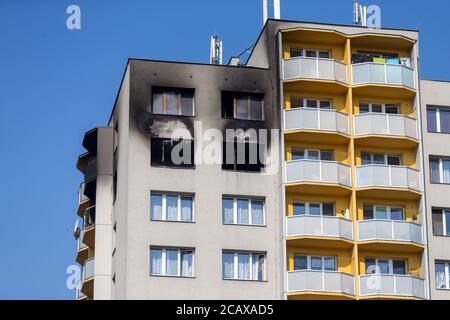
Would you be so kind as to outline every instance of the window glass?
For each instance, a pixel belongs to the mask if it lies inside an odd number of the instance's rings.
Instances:
[[[162,250],[158,249],[151,249],[150,254],[150,273],[156,275],[161,275],[162,273]]]
[[[167,220],[171,221],[175,221],[178,220],[178,196],[167,195],[166,198],[166,210]]]
[[[177,115],[178,113],[178,92],[174,91],[167,91],[166,94],[166,114],[173,115]]]
[[[387,163],[388,165],[399,166],[401,165],[400,157],[399,156],[395,156],[389,155],[387,157]]]
[[[325,257],[324,260],[325,267],[324,265],[326,271],[336,271],[336,259],[333,257]]]
[[[181,220],[184,221],[191,221],[193,220],[192,213],[192,202],[193,204],[192,198],[186,197],[182,197],[181,200]]]
[[[371,155],[366,153],[362,153],[361,156],[362,165],[368,165],[372,163],[371,156]]]
[[[162,114],[163,112],[163,92],[154,92],[153,95],[152,108],[152,112],[156,114]]]
[[[329,100],[321,100],[320,102],[319,100],[320,106],[320,108],[323,109],[331,109],[331,101]]]
[[[378,272],[378,273],[383,274],[389,274],[389,261],[387,260],[378,260],[377,266]]]
[[[316,100],[306,100],[306,106],[309,108],[316,108],[318,107],[317,103],[318,105],[318,101]]]
[[[265,255],[261,254],[253,254],[253,268],[252,272],[253,276],[253,280],[262,281],[263,281],[265,277],[264,273],[265,269]]]
[[[376,263],[375,259],[366,259],[365,262],[365,269],[366,267],[365,273],[368,274],[373,274],[377,273],[376,267]]]
[[[294,216],[305,215],[306,213],[305,208],[305,204],[303,203],[294,203],[293,206],[293,211]]]
[[[248,99],[245,95],[245,97],[237,97],[236,100],[236,118],[241,119],[248,119]]]
[[[334,208],[334,204],[332,203],[324,203],[322,204],[323,210],[323,215],[326,216],[333,216],[335,215]]]
[[[228,279],[233,279],[234,277],[234,254],[232,253],[223,253],[222,258],[222,268],[223,278]]]
[[[321,215],[320,206],[320,204],[318,203],[310,203],[309,206],[309,214],[312,215]]]
[[[241,199],[237,200],[237,223],[240,224],[249,224],[249,202],[248,200],[244,200]]]
[[[359,107],[360,109],[360,113],[363,114],[361,113],[366,113],[370,112],[369,104],[367,103],[360,103]]]
[[[263,120],[263,100],[259,97],[251,97],[250,99],[251,115],[251,119],[254,120]]]
[[[163,196],[162,195],[158,195],[152,194],[151,197],[150,201],[151,203],[151,219],[157,220],[161,220],[163,219],[162,212],[162,200]]]
[[[320,152],[320,156],[321,160],[326,161],[333,161],[333,151],[323,150],[321,151]]]
[[[391,208],[391,220],[401,221],[404,220],[403,208]]]
[[[290,57],[292,58],[296,57],[300,57],[303,56],[303,49],[294,48],[290,48]]]
[[[443,180],[442,183],[446,183],[446,184],[450,183],[450,160],[444,159],[442,161],[442,169],[443,171],[442,176]]]
[[[444,213],[446,224],[445,223],[446,229],[446,234],[444,235],[449,236],[450,236],[450,211],[445,210]]]
[[[436,109],[427,109],[427,122],[428,132],[437,132],[437,122],[436,113]]]
[[[387,209],[386,207],[376,206],[375,209],[375,219],[384,220],[388,219],[387,218]]]
[[[182,94],[181,92],[181,115],[188,116],[192,116],[194,115],[193,108],[194,103],[193,96],[191,93],[187,93],[183,92]]]
[[[294,258],[294,270],[306,270],[307,268],[307,257],[305,256],[295,255]]]
[[[230,224],[234,223],[233,206],[233,199],[222,199],[223,220],[223,222],[226,224]]]
[[[311,257],[311,270],[323,270],[322,263],[322,257]]]
[[[399,114],[399,107],[396,105],[391,105],[387,104],[385,107],[385,112],[388,114]]]
[[[305,150],[301,149],[292,149],[292,160],[300,160],[305,159]]]
[[[319,151],[313,150],[308,150],[308,157],[306,157],[310,160],[319,160]]]
[[[330,52],[326,51],[319,51],[319,58],[330,59]]]
[[[364,205],[363,208],[363,214],[364,220],[372,220],[374,217],[373,210],[373,206],[371,205]]]
[[[246,280],[250,280],[250,254],[246,254],[240,253],[238,255],[238,279]]]
[[[393,260],[393,274],[398,275],[406,275],[406,262],[401,260]]]
[[[178,275],[178,250],[167,249],[166,252],[166,275],[170,275],[173,276]]]
[[[440,176],[439,163],[439,159],[430,157],[430,163],[429,161],[430,169],[430,174],[431,182],[434,183],[440,183],[441,181]]]
[[[445,133],[450,133],[450,110],[446,110],[440,109],[440,132]]]
[[[306,57],[317,57],[317,52],[312,50],[306,50]]]
[[[384,155],[378,154],[374,154],[373,157],[373,163],[376,164],[385,164],[385,160]]]
[[[193,275],[193,254],[192,250],[181,250],[181,276],[188,277],[194,276]]]
[[[252,200],[251,204],[252,216],[252,224],[258,225],[262,225],[264,224],[263,209],[263,202],[261,201]]]
[[[435,276],[436,288],[439,289],[446,289],[447,287],[445,273],[445,263],[440,263],[436,262],[435,265]]]
[[[303,103],[303,98],[297,97],[291,97],[290,100],[290,107],[293,108],[302,108],[304,106]]]
[[[382,113],[383,109],[382,111],[382,105],[380,104],[372,104],[372,112],[377,113]]]
[[[443,218],[443,211],[439,209],[432,209],[432,218],[433,232],[435,236],[442,236],[444,235]]]

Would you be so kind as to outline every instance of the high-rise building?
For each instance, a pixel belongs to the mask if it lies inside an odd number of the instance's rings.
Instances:
[[[450,235],[450,202],[445,200],[446,184],[450,184],[450,152],[444,147],[450,122],[445,106],[450,105],[449,84],[419,80],[419,55],[418,32],[413,30],[383,29],[268,19],[245,64],[233,57],[227,65],[186,63],[133,59],[128,61],[114,107],[107,125],[87,132],[82,143],[87,152],[80,156],[76,167],[85,175],[79,194],[78,214],[82,221],[76,233],[78,240],[77,262],[83,267],[83,274],[77,293],[78,299],[414,299],[450,298],[449,283],[449,257],[443,236]]]

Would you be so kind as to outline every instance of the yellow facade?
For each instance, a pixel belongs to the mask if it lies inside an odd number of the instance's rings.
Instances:
[[[298,77],[300,78],[283,80],[283,109],[291,110],[291,97],[300,97],[304,99],[324,99],[331,100],[333,109],[348,116],[350,133],[334,132],[300,128],[286,131],[284,135],[284,155],[286,163],[292,161],[292,149],[325,150],[333,150],[335,162],[351,167],[351,188],[337,183],[303,181],[285,183],[285,213],[287,217],[287,224],[294,216],[294,203],[334,203],[335,217],[349,221],[353,228],[353,240],[345,239],[334,236],[328,237],[315,234],[294,236],[286,235],[286,267],[288,272],[294,272],[294,254],[336,258],[336,272],[353,275],[355,283],[355,293],[351,294],[312,290],[302,290],[287,293],[288,299],[339,299],[344,296],[356,299],[376,298],[385,299],[401,299],[416,298],[378,294],[368,297],[361,294],[360,277],[366,274],[366,259],[402,260],[406,262],[406,275],[420,278],[424,276],[424,271],[422,259],[424,247],[418,243],[381,239],[373,239],[361,241],[358,238],[359,222],[363,220],[363,205],[370,205],[403,208],[404,221],[420,225],[423,220],[421,209],[422,192],[399,187],[379,186],[357,188],[356,179],[356,169],[361,166],[361,152],[400,156],[402,166],[415,170],[421,167],[418,159],[419,141],[411,137],[376,134],[361,136],[354,136],[355,115],[360,115],[359,106],[361,102],[399,105],[399,113],[416,121],[418,112],[414,108],[416,96],[415,90],[403,86],[372,83],[353,85],[352,76],[351,55],[359,52],[391,54],[401,57],[411,57],[414,41],[401,36],[364,34],[358,35],[345,35],[335,31],[315,29],[299,29],[282,31],[282,59],[290,59],[290,48],[330,51],[331,59],[347,65],[348,84],[341,83],[328,79]]]

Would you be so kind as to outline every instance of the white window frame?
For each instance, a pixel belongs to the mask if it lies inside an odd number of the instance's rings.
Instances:
[[[223,254],[233,254],[233,278],[225,278],[223,273],[222,276],[223,280],[229,280],[250,281],[263,282],[267,281],[267,254],[264,252],[253,252],[239,251],[235,251],[223,250],[222,255],[222,267],[223,265]],[[245,254],[250,256],[249,262],[250,268],[249,267],[250,273],[250,279],[243,279],[239,278],[238,263],[238,258],[239,254]],[[255,279],[255,275],[253,273],[253,255],[264,255],[264,261],[263,276],[261,280]]]
[[[195,222],[194,195],[188,194],[180,194],[160,192],[151,192],[150,197],[150,217],[151,221],[177,222],[190,223]],[[167,220],[167,211],[166,200],[167,196],[175,196],[178,198],[177,203],[177,220]],[[181,198],[190,198],[192,201],[192,212],[191,216],[192,216],[190,221],[182,220],[181,205]],[[152,205],[151,200],[152,196],[162,196],[162,219],[155,219],[152,214]]]
[[[334,158],[334,150],[326,150],[312,149],[298,148],[295,147],[291,148],[291,157],[293,157],[294,150],[297,151],[303,151],[304,153],[304,159],[298,159],[301,160],[320,161],[329,161],[327,160],[322,160],[322,152],[331,152],[332,154],[333,160]],[[312,152],[317,152],[318,154],[318,158],[320,158],[316,160],[314,159],[309,159],[309,153]]]
[[[241,197],[223,196],[222,199],[222,207],[223,205],[223,200],[232,200],[233,202],[233,223],[226,223],[223,214],[223,208],[222,211],[222,223],[225,225],[230,225],[253,226],[266,226],[266,216],[265,203],[265,199],[261,198],[249,198]],[[238,208],[237,204],[238,200],[243,200],[248,201],[249,223],[247,224],[238,223],[238,221],[237,214]],[[251,211],[252,203],[253,201],[258,202],[262,202],[263,206],[263,224],[254,224],[252,220],[252,209]]]
[[[315,271],[330,272],[337,272],[338,270],[338,266],[337,261],[338,263],[338,258],[335,256],[326,256],[310,255],[299,253],[294,253],[293,258],[294,256],[294,269],[295,267],[295,257],[298,256],[306,257],[307,259],[307,269],[298,269],[301,270]],[[322,270],[313,270],[311,266],[311,262],[312,258],[321,258],[321,260]],[[334,271],[328,270],[325,269],[325,259],[334,259],[335,269]]]
[[[303,101],[303,107],[300,109],[317,110],[333,110],[333,100],[331,99],[319,99],[307,98],[303,98],[296,96],[290,97],[300,99]],[[315,108],[307,107],[307,102],[310,101],[316,101],[317,105],[317,108]],[[328,108],[320,108],[321,102],[328,102],[330,103],[330,107]],[[292,106],[291,105],[291,109],[299,109],[297,108],[292,108]]]
[[[373,103],[362,101],[360,101],[359,104],[359,109],[362,103],[363,104],[368,104],[369,108],[369,112],[363,113],[361,113],[361,108],[359,112],[361,114],[373,113],[378,114],[387,114],[386,111],[386,106],[396,107],[397,109],[397,114],[400,115],[400,105],[396,104],[384,103]],[[381,113],[377,112],[373,112],[373,105],[381,105],[382,109],[382,111]]]
[[[435,263],[435,282],[436,280],[436,264],[444,264],[444,274],[445,288],[437,288],[437,283],[435,283],[435,286],[437,290],[450,290],[450,262],[448,261],[436,260]]]
[[[445,107],[427,106],[427,111],[430,110],[434,110],[435,112],[436,127],[436,131],[428,131],[431,133],[439,133],[450,134],[446,132],[442,132],[441,123],[441,114],[440,116],[441,110],[450,111],[450,108]]]
[[[304,204],[305,206],[305,215],[308,216],[324,216],[323,213],[323,205],[326,204],[332,204],[333,206],[334,217],[335,215],[336,217],[336,204],[332,202],[312,202],[298,201],[294,201],[292,205],[293,207],[293,209],[296,204]],[[312,215],[310,212],[310,206],[313,205],[318,205],[316,204],[320,205],[320,215]],[[300,216],[302,215],[298,215],[296,216]]]
[[[450,158],[440,157],[433,157],[439,159],[439,172],[440,184],[450,184],[450,180],[449,182],[444,182],[444,176],[443,161],[450,161]]]
[[[401,155],[389,154],[374,153],[370,152],[363,152],[365,151],[361,152],[361,164],[363,155],[364,154],[370,155],[370,158],[371,164],[368,165],[381,165],[383,164],[375,164],[374,161],[374,156],[376,155],[383,156],[384,158],[384,163],[383,165],[388,165],[388,157],[394,157],[399,159],[399,166],[402,166],[402,157]]]
[[[152,92],[152,114],[164,115],[181,116],[186,116],[191,117],[195,116],[195,92],[193,93],[192,98],[192,114],[188,115],[182,115],[181,97],[183,89],[184,88],[161,88],[156,90],[156,92]],[[167,96],[168,92],[176,92],[177,94],[177,114],[175,114],[167,113]],[[155,113],[154,110],[154,93],[158,93],[162,95],[162,113]]]
[[[301,57],[313,59],[327,59],[331,60],[332,58],[332,51],[330,50],[324,50],[312,49],[308,49],[291,47],[289,49],[290,52],[292,49],[297,50],[302,52],[302,53]],[[307,51],[312,51],[316,53],[316,57],[307,57],[306,54]],[[329,54],[329,58],[319,58],[319,53],[323,53],[325,52]],[[293,58],[297,58],[299,57],[295,57]]]
[[[450,235],[447,234],[447,222],[446,213],[447,211],[450,215],[450,210],[446,209],[442,209],[436,208],[438,209],[434,208],[436,209],[432,209],[432,211],[437,210],[441,211],[442,218],[443,230],[443,237],[450,237]]]
[[[373,209],[373,214],[374,218],[372,220],[394,221],[405,221],[405,210],[403,207],[397,206],[376,205],[371,204],[364,204],[363,207],[366,206],[371,206]],[[376,209],[378,208],[386,208],[386,212],[387,218],[386,220],[380,219],[375,218]],[[401,209],[403,218],[402,220],[392,220],[392,218],[391,213],[392,209]],[[367,220],[365,221],[369,221],[371,220]]]
[[[150,249],[150,275],[153,276],[175,277],[188,278],[193,278],[195,274],[195,249],[191,248],[182,248],[160,247],[152,247]],[[192,251],[192,270],[191,275],[187,276],[182,276],[182,269],[181,252],[184,251]],[[167,257],[167,251],[174,251],[177,250],[177,275],[171,275],[167,274],[167,265],[166,261]],[[152,273],[151,266],[152,263],[151,258],[151,250],[162,250],[161,259],[161,268],[162,274]]]
[[[261,96],[261,109],[262,107],[261,114],[262,118],[260,119],[253,119],[252,117],[251,110],[251,99],[256,96],[251,94],[247,94],[243,93],[243,94],[233,96],[233,107],[234,119],[244,120],[259,121],[264,121],[265,119],[265,115],[264,111],[265,107],[264,102],[264,96]],[[238,98],[242,99],[246,98],[247,102],[247,111],[248,117],[246,118],[242,118],[237,116],[237,102]]]
[[[382,275],[394,275],[393,270],[393,262],[396,261],[401,261],[405,263],[405,275],[408,275],[408,260],[404,259],[392,259],[376,258],[366,257],[365,260],[365,272],[367,269],[366,262],[368,259],[375,260],[375,271],[377,271],[373,274]],[[379,265],[379,261],[388,261],[388,269],[389,269],[387,274],[379,273],[380,269],[378,265]]]

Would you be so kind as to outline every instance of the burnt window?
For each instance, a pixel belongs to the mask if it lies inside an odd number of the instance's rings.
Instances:
[[[114,204],[117,198],[117,170],[114,174],[113,179],[113,204]]]
[[[264,155],[265,145],[261,144],[257,142],[251,142],[247,140],[239,140],[235,139],[234,141],[223,141],[223,150],[222,154],[223,156],[222,169],[225,170],[246,171],[253,172],[260,172],[264,165],[264,161],[263,157]]]
[[[173,115],[186,116],[194,116],[194,95],[195,91],[194,89],[178,88],[152,87],[152,113],[155,114]]]
[[[264,94],[258,93],[247,93],[226,91],[222,91],[222,118],[233,118],[243,120],[255,120],[260,121],[264,120]]]
[[[151,138],[151,165],[158,166],[174,167],[183,168],[194,168],[194,140],[184,139],[174,140],[163,138]]]

